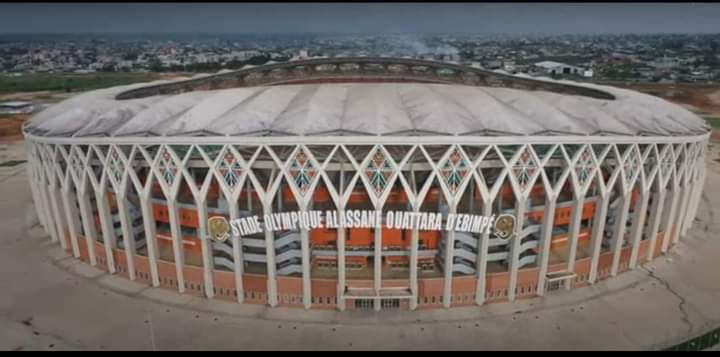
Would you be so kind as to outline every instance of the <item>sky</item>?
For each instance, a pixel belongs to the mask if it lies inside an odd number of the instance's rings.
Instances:
[[[267,4],[233,3],[216,3],[134,4],[126,3],[16,4],[0,4],[0,34],[21,33],[296,33],[359,33],[372,34],[395,33],[546,33],[550,34],[575,33],[720,33],[720,4],[666,3],[605,4],[573,3],[447,4],[431,3],[402,4],[354,3],[273,3]]]

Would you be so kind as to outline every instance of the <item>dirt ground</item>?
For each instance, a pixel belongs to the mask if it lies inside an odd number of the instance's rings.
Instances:
[[[630,89],[657,96],[667,100],[681,105],[699,115],[706,116],[716,117],[720,116],[720,84],[631,84],[623,87]]]
[[[11,116],[4,116],[0,117],[0,143],[12,142],[23,138],[21,131],[23,123],[30,117],[27,115],[15,115]]]

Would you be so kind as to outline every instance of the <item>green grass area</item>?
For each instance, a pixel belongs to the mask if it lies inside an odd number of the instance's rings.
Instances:
[[[159,78],[159,74],[153,73],[95,73],[91,74],[29,74],[17,77],[0,76],[0,94],[24,92],[46,91],[75,92],[97,89],[140,82],[152,81]]]
[[[711,127],[715,129],[720,129],[720,117],[704,117],[704,118]]]
[[[668,351],[700,351],[705,350],[720,344],[720,328],[717,328],[702,335],[673,346],[666,349]]]
[[[26,162],[26,160],[11,160],[9,161],[8,161],[0,163],[0,167],[12,167]]]

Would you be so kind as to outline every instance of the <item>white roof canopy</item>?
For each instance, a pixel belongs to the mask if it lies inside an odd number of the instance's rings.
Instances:
[[[157,95],[136,99],[117,100],[115,95],[128,90],[162,82],[115,87],[82,94],[53,106],[33,117],[26,126],[26,131],[41,136],[193,136],[200,135],[221,136],[400,135],[628,135],[663,136],[704,134],[708,131],[704,121],[686,109],[658,98],[632,91],[612,87],[573,83],[578,86],[602,90],[615,96],[615,100],[596,99],[584,96],[506,88],[424,83],[330,83],[263,86],[186,92],[172,95]],[[567,83],[573,82],[541,79],[548,82]]]

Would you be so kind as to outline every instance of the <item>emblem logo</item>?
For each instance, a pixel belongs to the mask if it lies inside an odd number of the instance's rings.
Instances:
[[[230,226],[226,218],[222,216],[217,216],[208,218],[208,227],[210,238],[215,240],[219,242],[223,242],[230,237]]]
[[[495,222],[495,235],[499,238],[504,239],[509,239],[514,232],[515,224],[515,217],[511,215],[507,214],[503,214],[498,216]]]

